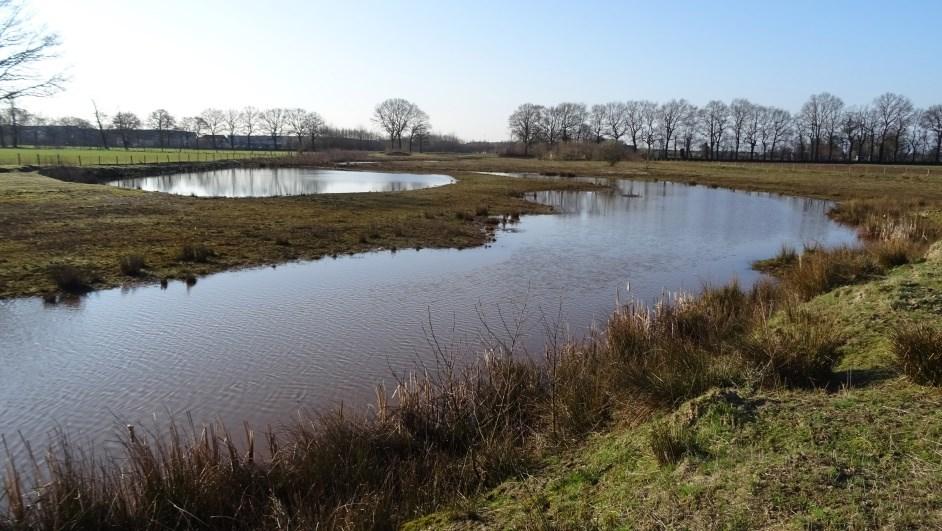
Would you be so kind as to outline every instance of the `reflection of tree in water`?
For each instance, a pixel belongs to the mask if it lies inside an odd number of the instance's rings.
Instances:
[[[405,191],[452,183],[452,178],[442,175],[424,175],[287,168],[236,168],[232,169],[122,180],[111,183],[117,186],[170,193],[180,195],[192,195],[204,197],[262,197],[338,193],[383,192]]]

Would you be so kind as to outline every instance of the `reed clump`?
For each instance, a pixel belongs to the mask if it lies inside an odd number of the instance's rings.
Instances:
[[[120,256],[118,263],[120,271],[123,275],[137,277],[142,275],[146,264],[143,257],[135,254]]]
[[[938,386],[942,385],[942,330],[926,324],[905,324],[892,335],[892,349],[898,365],[906,376],[914,382],[923,385]]]
[[[48,272],[49,276],[59,290],[65,293],[75,295],[79,295],[87,293],[93,289],[94,275],[87,271],[73,265],[67,264],[56,264],[48,267]]]
[[[203,244],[195,243],[187,243],[182,246],[178,254],[178,260],[184,262],[205,263],[210,261],[216,254],[213,250]]]

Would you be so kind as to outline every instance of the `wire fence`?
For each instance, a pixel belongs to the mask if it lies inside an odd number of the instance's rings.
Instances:
[[[11,149],[0,149],[0,165],[10,166],[14,165],[21,166],[84,166],[107,165],[126,165],[214,161],[257,158],[269,158],[291,156],[297,154],[289,151],[236,151],[214,150],[154,151],[125,151],[117,149],[113,150],[76,150],[64,149],[60,151],[44,149],[40,150],[15,148]]]

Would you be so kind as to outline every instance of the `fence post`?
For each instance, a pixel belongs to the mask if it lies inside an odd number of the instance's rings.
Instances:
[[[19,153],[17,153],[17,165],[21,165],[21,154]]]
[[[38,153],[36,156],[36,162],[37,166],[40,166],[41,164],[40,160],[40,156]]]
[[[130,164],[132,164],[133,166],[134,162],[133,155],[129,155],[130,159]]]
[[[57,159],[57,165],[60,166],[62,165],[61,160],[61,155],[59,154],[56,155]]]

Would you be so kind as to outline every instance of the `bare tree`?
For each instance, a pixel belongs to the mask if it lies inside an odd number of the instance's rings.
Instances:
[[[311,111],[305,114],[304,126],[308,136],[310,139],[310,148],[313,152],[316,150],[317,140],[322,133],[326,125],[324,119],[316,112]]]
[[[516,139],[522,143],[524,148],[524,156],[529,155],[529,147],[534,144],[539,136],[541,117],[545,108],[541,106],[528,103],[519,106],[511,115],[508,120],[508,124],[512,137]]]
[[[768,125],[769,131],[768,135],[770,138],[770,157],[774,157],[774,153],[777,145],[784,142],[789,135],[792,125],[793,120],[789,112],[783,109],[777,108],[772,108],[769,113]]]
[[[297,149],[300,150],[303,148],[303,139],[307,136],[306,119],[307,111],[301,108],[285,109],[285,114],[286,132],[297,137]]]
[[[416,107],[415,111],[408,124],[409,136],[409,142],[408,149],[411,154],[413,148],[413,144],[415,141],[422,142],[425,135],[429,133],[430,129],[429,118],[427,114]]]
[[[732,155],[734,160],[738,160],[741,142],[742,142],[745,125],[752,111],[753,105],[748,99],[738,98],[732,101],[729,107],[730,117],[730,129],[732,133],[733,141],[733,150]]]
[[[747,117],[744,133],[744,138],[750,149],[749,154],[750,161],[755,158],[755,153],[759,138],[760,121],[764,110],[761,106],[753,104]]]
[[[717,100],[712,100],[701,110],[702,118],[702,125],[704,129],[704,136],[707,141],[709,149],[709,158],[714,159],[718,158],[720,146],[723,135],[726,130],[726,126],[729,115],[729,108],[724,102]]]
[[[858,151],[858,156],[862,145],[861,136],[864,132],[863,127],[864,120],[862,111],[857,108],[851,108],[841,113],[839,129],[843,142],[847,145],[844,159],[846,161],[853,161],[855,146]]]
[[[561,114],[557,106],[551,106],[542,108],[539,125],[539,129],[544,141],[550,145],[554,145],[560,140],[561,118]]]
[[[175,127],[175,119],[169,112],[164,109],[157,109],[150,114],[148,118],[148,126],[153,129],[157,130],[158,134],[158,143],[160,148],[163,149],[165,145],[165,136],[167,131]]]
[[[22,6],[14,0],[0,0],[0,100],[13,100],[17,98],[47,96],[59,91],[66,80],[62,73],[50,73],[37,66],[55,57],[60,44],[58,36],[42,27],[31,27],[30,20],[23,12]]]
[[[554,107],[558,119],[560,140],[566,142],[572,140],[577,134],[581,126],[585,123],[587,115],[586,106],[581,103],[563,102]]]
[[[670,140],[671,140],[675,131],[680,124],[687,119],[692,109],[691,105],[684,99],[674,99],[663,104],[658,108],[657,117],[660,126],[663,144],[663,155],[665,159],[668,158]]]
[[[942,163],[942,105],[933,105],[926,109],[922,116],[921,124],[927,131],[931,131],[935,136],[936,147],[935,148],[935,162]]]
[[[260,116],[259,110],[252,106],[245,106],[241,112],[240,118],[246,137],[247,147],[250,151],[252,149],[251,140],[253,132],[257,129]]]
[[[588,115],[588,123],[587,125],[593,142],[600,143],[604,140],[604,134],[607,124],[607,110],[605,106],[606,105],[596,104],[590,108]]]
[[[119,112],[112,118],[112,126],[119,133],[124,149],[128,151],[131,141],[131,136],[135,130],[140,129],[141,121],[133,112]]]
[[[604,105],[604,135],[617,142],[624,136],[627,130],[627,116],[628,110],[627,105],[623,102],[609,102]]]
[[[205,124],[202,118],[198,116],[191,117],[186,117],[181,120],[181,126],[184,131],[188,133],[192,133],[195,144],[195,147],[199,148],[199,138],[202,132],[205,128]]]
[[[218,109],[210,108],[204,110],[200,115],[205,127],[208,131],[210,136],[212,147],[215,151],[217,148],[217,135],[222,129],[225,122],[225,113]]]
[[[885,93],[878,97],[874,101],[874,110],[877,116],[880,141],[879,148],[879,161],[884,163],[886,145],[888,138],[894,134],[898,137],[899,132],[895,130],[905,116],[912,112],[913,106],[910,100],[904,96],[892,93]]]
[[[102,147],[106,150],[110,149],[108,144],[107,137],[104,124],[107,120],[107,116],[99,110],[95,101],[93,99],[92,101],[95,119],[102,143]]]
[[[286,123],[286,113],[284,109],[280,108],[273,108],[265,110],[261,113],[260,118],[261,123],[272,139],[275,151],[279,149],[278,138],[282,133]]]
[[[242,125],[243,116],[242,112],[236,109],[230,108],[225,111],[223,120],[225,129],[227,131],[231,150],[235,150],[235,137]]]
[[[640,117],[641,115],[642,129],[641,133],[645,142],[648,154],[650,157],[654,145],[657,139],[658,131],[659,108],[657,104],[647,100],[641,102]]]
[[[377,105],[374,110],[373,121],[379,125],[389,136],[391,150],[395,147],[394,143],[398,144],[398,149],[402,150],[402,134],[421,111],[416,105],[402,98],[392,98],[384,101]]]
[[[634,149],[637,150],[639,136],[643,129],[644,123],[642,110],[648,102],[636,101],[628,101],[625,105],[625,120],[626,132],[631,139],[631,143]]]

